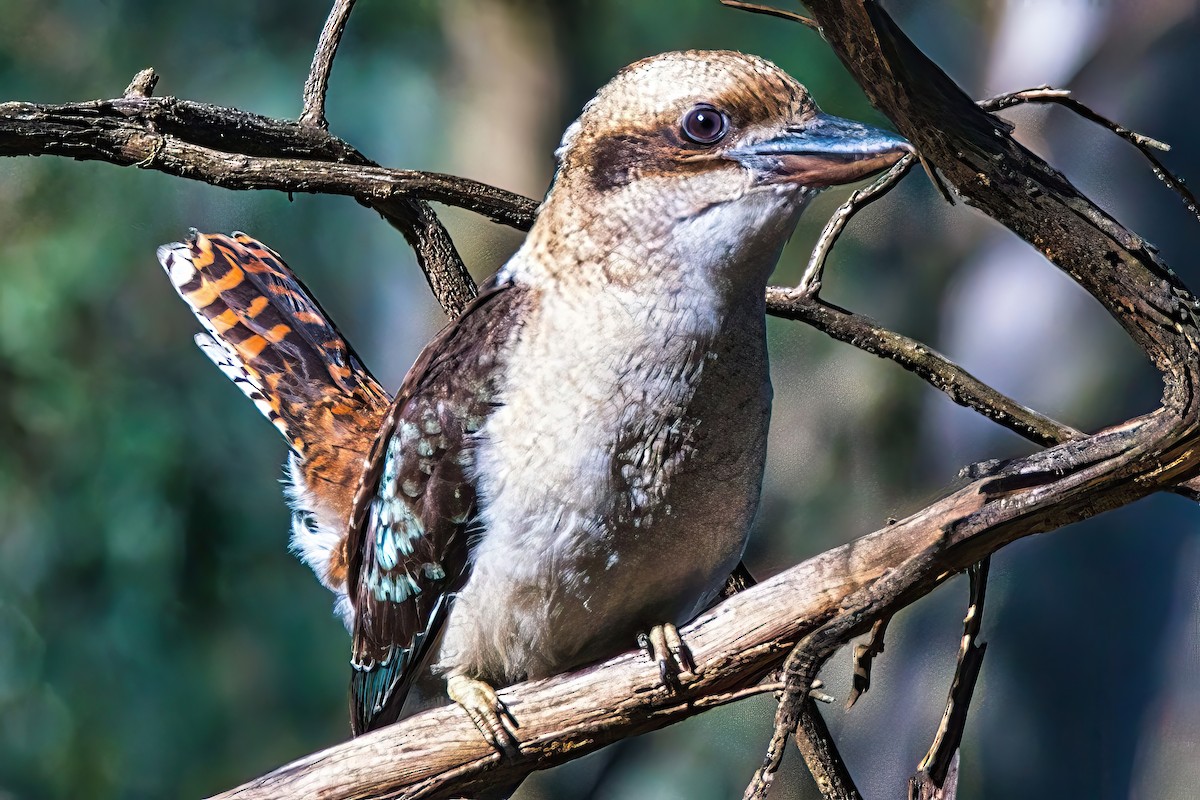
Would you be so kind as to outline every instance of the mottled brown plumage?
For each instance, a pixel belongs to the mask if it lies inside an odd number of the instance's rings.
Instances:
[[[821,114],[803,87],[768,61],[734,52],[692,52],[659,55],[628,67],[600,91],[564,135],[555,182],[523,247],[503,269],[491,294],[426,349],[392,410],[357,497],[350,540],[362,553],[350,576],[355,592],[354,727],[362,731],[398,718],[416,673],[441,675],[493,743],[504,742],[491,685],[541,677],[613,654],[655,625],[684,622],[711,601],[740,556],[758,501],[770,404],[763,306],[766,279],[802,208],[820,186],[860,177],[899,158],[908,148],[899,138]],[[438,413],[434,460],[467,461],[459,490],[476,501],[469,519],[449,524],[442,507],[402,488],[422,467],[410,450],[430,402],[448,395],[457,399]],[[697,108],[708,109],[713,137],[689,129],[685,120]],[[474,531],[464,545],[458,523]]]
[[[727,113],[735,134],[721,143],[723,147],[734,147],[740,139],[752,138],[784,119],[801,121],[818,112],[805,88],[767,61],[740,53],[687,51],[652,57],[625,67],[588,105],[564,142],[561,174],[583,177],[588,187],[601,193],[646,178],[674,179],[684,175],[717,170],[737,173],[736,164],[714,158],[712,148],[687,140],[679,131],[679,120],[687,105],[697,102],[696,85],[706,85],[705,102]]]
[[[295,516],[294,545],[326,585],[344,599],[348,564],[344,538],[353,496],[370,445],[391,398],[375,380],[314,299],[278,254],[245,234],[203,234],[194,231],[184,242],[161,247],[158,255],[177,290],[209,333],[196,336],[200,348],[235,382],[283,434],[293,452],[290,467]],[[319,548],[311,543],[315,536],[331,544]]]
[[[426,348],[410,370],[378,433],[359,486],[347,546],[350,556],[349,584],[355,609],[351,689],[351,728],[357,733],[394,721],[402,711],[402,700],[426,658],[449,607],[447,595],[462,584],[468,560],[468,526],[476,517],[476,489],[472,473],[474,438],[496,403],[503,346],[521,317],[525,292],[502,283],[485,286],[463,315],[446,327]]]
[[[554,184],[525,243],[469,309],[426,347],[386,413],[384,394],[279,257],[247,237],[203,237],[159,251],[164,265],[213,338],[201,337],[201,346],[283,431],[294,451],[290,464],[296,547],[338,597],[353,633],[352,722],[357,733],[402,717],[410,687],[446,677],[449,691],[497,746],[507,737],[493,685],[541,677],[616,653],[649,628],[681,624],[710,603],[739,559],[758,504],[771,399],[765,339],[764,285],[806,202],[822,187],[863,177],[911,151],[903,139],[819,112],[804,87],[769,62],[740,53],[691,51],[648,58],[623,70],[598,93],[564,135]]]

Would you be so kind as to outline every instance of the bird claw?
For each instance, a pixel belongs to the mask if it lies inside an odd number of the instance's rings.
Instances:
[[[658,664],[660,676],[663,684],[669,688],[676,690],[680,689],[683,683],[690,682],[695,676],[695,666],[690,652],[673,623],[666,623],[652,627],[648,633],[639,633],[638,638],[639,646]]]
[[[447,695],[465,711],[488,744],[503,755],[514,757],[519,753],[519,742],[515,734],[519,723],[491,686],[485,682],[462,675],[452,675],[447,680]]]

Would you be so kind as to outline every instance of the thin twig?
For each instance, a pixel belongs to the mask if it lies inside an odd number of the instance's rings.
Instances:
[[[793,288],[769,287],[767,299],[768,312],[779,317],[802,321],[839,340],[849,343],[862,350],[894,361],[945,393],[953,402],[976,411],[997,423],[1041,445],[1049,445],[1080,438],[1082,433],[1021,405],[978,379],[924,343],[883,328],[867,317],[853,313],[817,298],[798,296]]]
[[[724,705],[763,694],[779,692],[784,691],[785,685],[781,682],[773,681],[759,684],[734,691],[714,695],[704,698],[700,701],[704,707]]]
[[[964,630],[946,706],[936,734],[929,750],[909,782],[909,800],[953,800],[954,790],[947,780],[961,745],[970,704],[981,671],[987,643],[978,642],[982,624],[990,557],[969,568],[970,588],[970,600],[964,620]]]
[[[1084,438],[1085,433],[1022,405],[985,383],[926,344],[878,325],[868,317],[848,311],[818,298],[798,296],[794,288],[773,286],[767,289],[767,312],[773,316],[802,322],[832,337],[873,355],[892,361],[944,393],[952,402],[974,411],[1030,441],[1044,447]],[[1200,478],[1191,478],[1168,489],[1191,500],[1200,501]],[[977,473],[965,477],[980,477]]]
[[[376,209],[389,224],[400,231],[411,248],[434,296],[448,316],[455,317],[462,312],[475,295],[476,286],[447,231],[426,201],[415,198],[387,198],[371,202],[360,196],[358,201]],[[329,127],[325,113],[325,103],[332,66],[355,0],[335,0],[321,32],[303,92],[303,104],[299,125],[324,131]],[[369,159],[363,157],[350,160],[367,165],[374,165]]]
[[[304,86],[302,112],[299,119],[301,124],[327,130],[328,125],[325,113],[325,104],[330,74],[333,62],[355,0],[335,0],[322,29],[309,73]]]
[[[1061,105],[1082,117],[1105,128],[1134,145],[1150,164],[1155,175],[1171,190],[1179,196],[1189,211],[1200,220],[1200,202],[1184,181],[1168,169],[1156,155],[1155,151],[1170,151],[1170,145],[1146,135],[1133,131],[1098,113],[1085,104],[1071,97],[1069,90],[1056,89],[1046,85],[1005,94],[982,101],[977,105],[987,111],[994,112],[1027,103],[1044,103]]]
[[[746,2],[739,0],[720,0],[721,4],[728,7],[753,13],[775,17],[799,23],[819,33],[820,29],[816,22],[810,18],[797,13],[765,5]]]
[[[866,642],[855,646],[852,658],[853,673],[852,678],[852,687],[845,706],[847,710],[853,707],[860,697],[869,690],[871,682],[871,670],[874,658],[883,652],[885,644],[885,636],[890,617],[885,617],[875,621],[870,631]]]
[[[864,208],[888,193],[908,172],[915,160],[915,154],[909,153],[903,157],[887,171],[870,185],[857,189],[834,213],[824,227],[811,254],[805,270],[794,291],[800,296],[815,297],[820,290],[825,264],[829,253],[852,217]]]
[[[814,679],[808,692],[808,697],[818,702],[828,705],[836,701],[835,697],[823,691],[825,685],[823,681],[819,679]]]

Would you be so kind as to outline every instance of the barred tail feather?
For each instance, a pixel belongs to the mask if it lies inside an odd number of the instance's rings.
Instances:
[[[255,405],[266,418],[287,438],[288,430],[275,404],[269,398],[259,375],[251,372],[238,360],[235,354],[225,347],[222,341],[210,334],[195,334],[194,341],[199,348],[227,378],[231,380]]]
[[[310,294],[278,254],[245,234],[201,234],[193,230],[185,241],[159,247],[157,256],[175,288],[207,332],[194,337],[200,349],[282,433],[293,451],[287,462],[286,492],[293,511],[293,548],[337,597],[337,612],[349,622],[350,605],[347,599],[345,537],[354,491],[366,456],[390,400]]]
[[[342,397],[372,404],[387,404],[387,396],[313,298],[277,253],[245,234],[202,234],[192,230],[185,241],[159,247],[157,256],[176,289],[209,334],[196,336],[198,346],[283,434],[292,448],[303,457],[306,445],[302,422],[315,406]]]

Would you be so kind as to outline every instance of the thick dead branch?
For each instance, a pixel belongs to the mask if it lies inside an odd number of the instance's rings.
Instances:
[[[799,640],[823,626],[839,639],[861,633],[878,617],[917,600],[951,575],[1017,538],[1063,525],[1152,492],[1143,472],[1130,473],[1101,495],[1093,487],[1138,439],[1170,426],[1171,416],[1160,412],[1078,442],[1078,461],[1064,471],[1039,455],[1011,463],[1002,475],[976,481],[918,513],[863,538],[827,552],[736,595],[700,617],[683,631],[696,663],[696,679],[676,694],[662,688],[655,665],[639,654],[626,654],[597,668],[505,689],[500,694],[521,723],[519,757],[503,761],[483,742],[464,713],[456,708],[440,708],[305,758],[225,794],[223,798],[279,798],[296,796],[441,798],[500,783],[590,752],[618,739],[652,730],[701,712],[731,691],[749,686],[777,665]],[[1192,468],[1192,463],[1179,461],[1175,469]],[[1163,472],[1155,480],[1170,480],[1171,473]]]
[[[304,86],[302,112],[299,120],[301,124],[324,129],[328,128],[325,112],[325,103],[332,64],[354,4],[355,0],[335,0],[320,35],[309,74]]]
[[[869,628],[874,612],[863,614],[864,602],[890,608],[909,604],[979,558],[1013,540],[1101,511],[1090,503],[1091,479],[1108,465],[1104,461],[1060,475],[1026,458],[1009,467],[1025,486],[1017,488],[1009,476],[976,481],[913,516],[816,557],[740,593],[701,616],[683,630],[696,664],[696,679],[676,694],[663,688],[655,665],[639,653],[627,653],[596,668],[506,689],[499,693],[521,723],[519,757],[503,761],[486,745],[464,713],[456,707],[437,709],[302,759],[219,797],[280,798],[293,796],[438,798],[455,796],[581,756],[618,739],[652,730],[694,715],[729,697],[728,692],[748,687],[779,664],[799,640],[843,614],[858,619],[841,631],[848,636]],[[1120,452],[1136,434],[1161,423],[1151,416],[1132,426],[1099,434],[1089,449],[1096,457]],[[1131,479],[1105,498],[1102,507],[1148,491],[1147,486]]]

